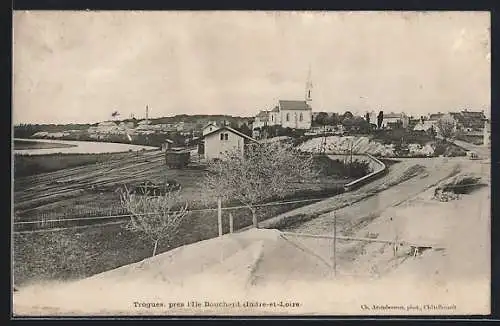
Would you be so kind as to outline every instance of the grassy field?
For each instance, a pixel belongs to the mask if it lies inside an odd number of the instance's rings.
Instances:
[[[61,280],[76,279],[89,276],[141,260],[150,256],[152,252],[152,244],[144,240],[137,234],[125,229],[125,223],[121,223],[53,231],[47,231],[32,233],[14,233],[14,277],[16,285],[21,285],[44,280]],[[170,244],[165,241],[159,243],[158,252],[163,252],[184,245],[218,236],[217,212],[213,210],[204,212],[192,212],[185,219],[177,235],[171,240]],[[308,204],[307,202],[263,207],[257,209],[259,220],[264,220],[286,211]],[[231,210],[234,220],[234,226],[235,230],[251,225],[251,214],[249,210],[241,208]],[[321,189],[304,192],[297,192],[295,199],[315,197],[321,194],[330,196],[342,191],[341,185],[337,184]],[[228,211],[223,210],[223,228],[225,234],[229,231]]]
[[[204,169],[196,166],[185,169],[169,169],[164,164],[162,154],[153,154],[149,157],[135,159],[126,152],[122,160],[114,159],[101,165],[91,164],[78,168],[61,170],[53,173],[24,178],[17,178],[14,185],[15,190],[14,199],[15,220],[31,220],[71,218],[125,214],[120,204],[120,196],[117,190],[125,184],[132,184],[142,181],[149,180],[158,182],[165,179],[174,180],[181,185],[182,198],[189,202],[191,208],[202,208],[206,207],[201,202],[203,191],[203,179],[206,173]],[[343,174],[333,173],[332,168],[341,170],[336,161],[325,169],[320,183],[316,182],[297,184],[295,189],[300,193],[290,194],[291,197],[308,198],[327,195],[339,185],[348,182],[350,178]],[[324,162],[320,162],[318,168],[324,167]]]
[[[14,150],[38,149],[60,148],[71,147],[76,147],[76,145],[57,143],[39,142],[35,141],[21,140],[14,140]]]
[[[124,183],[148,180],[174,179],[181,184],[183,197],[188,201],[191,209],[202,208],[200,200],[203,190],[203,178],[205,171],[201,168],[193,167],[181,170],[166,168],[162,154],[144,153],[142,157],[136,158],[125,152],[126,157],[111,160],[104,164],[89,164],[76,168],[72,168],[16,179],[14,206],[17,220],[38,220],[43,213],[55,217],[87,217],[90,210],[103,215],[111,214],[122,209],[116,189]],[[81,278],[141,260],[149,256],[152,251],[151,243],[144,242],[138,235],[124,229],[124,223],[83,227],[64,230],[14,234],[14,273],[17,285],[42,280],[55,280]],[[163,242],[159,244],[159,252],[217,236],[217,212],[214,210],[205,212],[192,212],[188,215],[179,232],[170,243]],[[297,185],[295,192],[289,194],[284,200],[292,200],[330,197],[343,191],[343,185],[353,179],[324,171],[320,182],[313,181]],[[310,203],[311,202],[296,203],[262,207],[258,209],[258,216],[261,221],[281,213]],[[232,209],[235,230],[251,224],[251,214],[249,209]],[[224,210],[224,232],[229,231],[228,212]],[[211,207],[216,207],[215,199]]]

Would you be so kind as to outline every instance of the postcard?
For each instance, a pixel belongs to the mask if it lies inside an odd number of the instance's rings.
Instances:
[[[490,17],[488,12],[198,11],[13,11],[13,116],[12,303],[14,316],[211,316],[486,315],[490,313],[490,222],[491,152]]]

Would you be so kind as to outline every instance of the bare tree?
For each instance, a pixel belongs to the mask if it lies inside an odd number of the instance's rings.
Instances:
[[[187,203],[181,204],[179,208],[175,208],[180,202],[179,190],[173,191],[167,191],[163,196],[151,196],[147,188],[139,194],[131,192],[126,186],[121,194],[121,202],[123,207],[131,214],[131,218],[126,228],[134,232],[138,232],[145,238],[153,242],[154,246],[152,256],[156,256],[157,247],[160,240],[170,241],[177,232],[183,219],[187,214]]]
[[[438,133],[445,140],[452,137],[454,133],[454,122],[451,120],[442,118],[437,121],[436,125]]]
[[[251,210],[253,226],[258,227],[258,221],[256,211],[256,205],[264,201],[276,198],[282,198],[289,194],[297,188],[297,184],[316,177],[317,173],[313,168],[313,155],[302,153],[294,149],[291,145],[276,143],[268,144],[252,144],[245,148],[245,155],[235,152],[227,153],[223,159],[209,163],[209,171],[202,185],[207,188],[206,194],[212,198],[219,198],[224,201],[236,200]]]

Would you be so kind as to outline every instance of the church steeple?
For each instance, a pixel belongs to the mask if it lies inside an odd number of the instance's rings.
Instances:
[[[311,75],[311,66],[309,65],[308,75],[306,83],[305,92],[305,100],[308,105],[311,106],[312,102],[312,89],[313,87]]]

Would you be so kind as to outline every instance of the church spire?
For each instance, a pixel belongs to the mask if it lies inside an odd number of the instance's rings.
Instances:
[[[305,94],[305,99],[308,104],[311,105],[312,101],[312,89],[313,87],[311,75],[311,65],[309,65],[308,75],[306,83]]]

